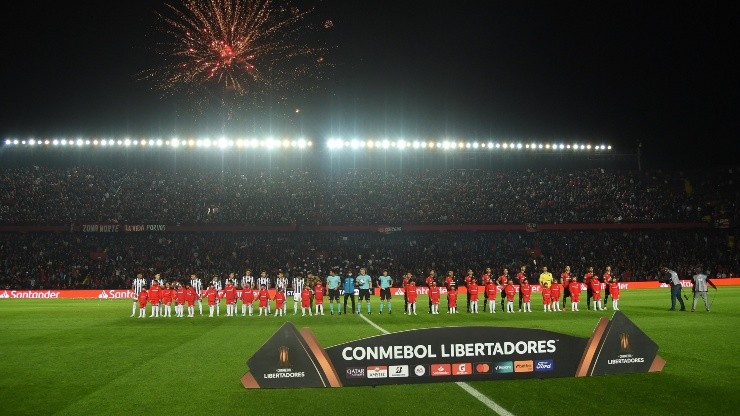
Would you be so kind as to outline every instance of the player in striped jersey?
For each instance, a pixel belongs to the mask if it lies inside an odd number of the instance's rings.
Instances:
[[[305,285],[305,280],[302,274],[298,273],[292,280],[291,285],[293,291],[294,305],[294,315],[297,315],[299,304],[302,306],[302,292]],[[309,299],[309,313],[311,312],[310,303],[310,296]],[[305,315],[305,310],[303,310],[303,314]]]
[[[244,276],[242,276],[241,281],[241,285],[239,285],[243,288],[254,288],[255,281],[255,277],[252,274],[252,273],[251,269],[247,269]]]
[[[260,289],[263,285],[268,292],[271,286],[270,278],[265,271],[260,272],[260,276],[257,280],[260,287]],[[271,312],[270,303],[269,301],[266,306],[266,311],[268,316]]]
[[[203,288],[201,279],[196,276],[195,274],[191,274],[190,279],[191,277],[190,284],[195,292],[198,300],[199,311],[201,316],[203,315],[202,294],[201,292]]]
[[[140,272],[132,282],[132,286],[131,290],[134,294],[133,301],[133,305],[131,318],[135,316],[138,304],[138,298],[141,291],[146,285],[146,280]]]
[[[213,285],[215,290],[219,291],[223,290],[223,286],[217,275],[214,275],[212,280],[209,284]],[[220,317],[220,296],[216,296],[216,315]]]
[[[287,295],[288,279],[283,273],[284,272],[279,272],[277,277],[275,287],[276,285],[276,291],[282,288],[283,295]],[[287,316],[287,302],[282,302],[282,316]]]

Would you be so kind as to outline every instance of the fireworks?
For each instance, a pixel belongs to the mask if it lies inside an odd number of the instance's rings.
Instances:
[[[158,52],[165,56],[166,64],[145,73],[145,77],[156,81],[157,87],[167,92],[177,92],[182,91],[193,94],[207,91],[239,97],[249,96],[256,98],[269,92],[276,96],[289,89],[293,91],[306,89],[314,81],[320,78],[327,64],[325,56],[326,48],[309,44],[317,39],[314,27],[307,19],[313,9],[303,10],[277,0],[184,0],[182,9],[168,4],[168,12],[159,15],[163,23],[162,30],[168,38],[167,42],[159,44]],[[323,21],[315,26],[324,30],[329,29],[334,25]]]

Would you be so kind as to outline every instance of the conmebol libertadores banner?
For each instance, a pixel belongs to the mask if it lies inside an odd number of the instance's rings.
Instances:
[[[321,347],[309,329],[305,328],[299,331],[288,321],[246,362],[250,369],[241,379],[245,388],[284,388],[362,386],[393,384],[562,377],[579,377],[595,375],[662,371],[665,361],[657,355],[658,346],[621,312],[616,312],[611,320],[602,317],[590,339],[537,329],[483,326],[417,329],[366,338],[326,348]]]

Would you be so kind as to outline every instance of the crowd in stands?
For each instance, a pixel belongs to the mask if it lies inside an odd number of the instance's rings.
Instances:
[[[185,281],[193,273],[208,280],[215,275],[223,279],[232,271],[240,277],[247,268],[274,276],[281,271],[292,277],[299,273],[314,272],[325,278],[330,269],[337,269],[342,273],[364,267],[375,277],[385,268],[396,279],[408,271],[421,278],[434,268],[441,277],[450,269],[461,279],[468,269],[473,269],[478,276],[489,266],[498,274],[506,266],[514,275],[521,265],[526,265],[531,273],[538,273],[543,265],[558,274],[569,264],[575,275],[582,277],[587,267],[593,266],[599,274],[608,264],[612,267],[613,275],[623,281],[655,280],[660,267],[666,265],[677,271],[682,278],[689,277],[697,264],[703,264],[712,277],[737,276],[740,271],[740,261],[737,250],[729,250],[727,231],[702,229],[694,230],[589,231],[506,232],[498,231],[476,232],[352,233],[142,233],[91,234],[77,233],[0,233],[0,288],[7,289],[117,289],[129,288],[131,280],[138,272],[150,277],[159,272],[168,281],[176,280]]]
[[[90,167],[56,168],[32,166],[20,168],[0,168],[0,224],[26,224],[63,225],[91,222],[178,224],[244,224],[253,225],[304,224],[316,225],[421,224],[617,223],[692,222],[725,218],[735,215],[737,195],[737,172],[722,170],[685,173],[670,171],[616,171],[600,169],[537,169],[503,170],[487,169],[391,170],[370,169],[337,171],[276,169],[227,172],[189,168],[178,171],[171,169],[133,169]]]

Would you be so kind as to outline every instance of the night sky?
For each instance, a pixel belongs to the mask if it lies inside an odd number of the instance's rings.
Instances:
[[[737,13],[721,2],[684,2],[660,4],[649,2],[506,2],[354,1],[327,0],[318,3],[296,2],[317,5],[311,21],[331,20],[333,27],[316,35],[332,48],[326,55],[334,66],[322,81],[310,81],[314,91],[296,91],[279,107],[240,110],[233,119],[193,110],[188,101],[164,96],[136,75],[161,62],[153,47],[159,39],[155,12],[164,10],[164,1],[129,0],[95,3],[70,1],[39,5],[34,2],[12,2],[3,9],[0,136],[103,135],[107,136],[278,132],[316,137],[432,137],[582,140],[612,144],[622,151],[633,152],[640,142],[652,160],[666,159],[666,168],[672,163],[732,163],[737,151],[722,151],[722,146],[732,146],[738,129]]]

